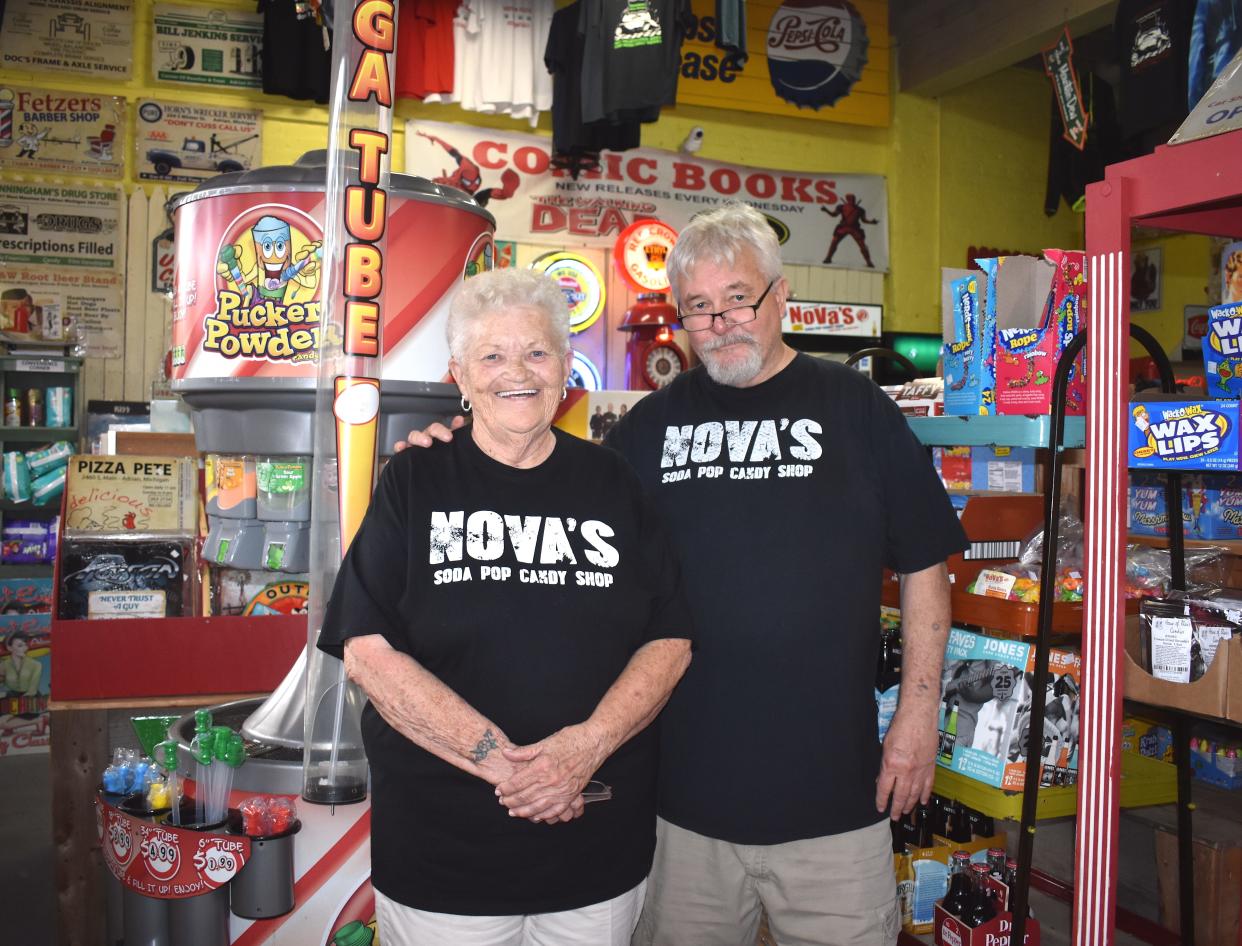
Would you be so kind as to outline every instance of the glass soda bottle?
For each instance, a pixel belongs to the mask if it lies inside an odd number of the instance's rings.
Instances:
[[[949,889],[941,905],[944,909],[955,916],[963,917],[971,898],[970,854],[964,850],[958,850],[953,853],[950,860]]]
[[[990,875],[988,865],[984,863],[970,865],[973,879],[972,891],[966,911],[961,918],[968,927],[976,928],[988,922],[996,917],[996,906],[987,882]]]
[[[990,874],[998,879],[1004,881],[1006,874],[1005,868],[1007,857],[1006,851],[1000,848],[990,848],[987,852],[986,861]]]

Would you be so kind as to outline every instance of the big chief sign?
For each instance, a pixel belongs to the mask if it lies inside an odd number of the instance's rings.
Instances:
[[[692,155],[649,149],[602,153],[600,171],[580,174],[577,180],[551,168],[549,138],[435,122],[411,121],[406,127],[406,172],[471,191],[497,220],[497,233],[502,239],[555,246],[612,247],[620,233],[638,220],[657,218],[679,232],[695,214],[730,200],[746,200],[767,216],[781,242],[784,262],[883,271],[888,269],[886,178],[877,175],[817,174],[749,167],[699,159]]]

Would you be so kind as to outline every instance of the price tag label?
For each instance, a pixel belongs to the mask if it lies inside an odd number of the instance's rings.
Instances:
[[[156,832],[149,835],[142,845],[142,852],[148,872],[157,880],[170,880],[177,872],[181,860],[176,838],[164,832]]]
[[[238,841],[231,841],[221,838],[199,841],[199,848],[193,858],[194,866],[202,876],[216,886],[221,886],[230,881],[240,869],[242,862],[242,844]]]
[[[17,359],[15,371],[34,372],[66,372],[66,364],[63,360],[46,358],[38,359]]]
[[[118,819],[112,819],[108,827],[107,838],[112,854],[119,865],[124,866],[128,864],[134,852],[133,838],[125,821]]]

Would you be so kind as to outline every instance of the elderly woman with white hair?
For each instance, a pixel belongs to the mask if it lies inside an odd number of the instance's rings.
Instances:
[[[452,303],[447,326],[452,370],[472,425],[451,443],[397,454],[382,472],[370,509],[344,560],[326,614],[319,647],[338,655],[368,698],[362,726],[372,777],[372,878],[384,946],[520,946],[528,944],[628,945],[641,905],[654,847],[658,738],[650,726],[689,663],[691,629],[677,562],[633,472],[618,455],[551,427],[571,370],[568,311],[561,289],[546,276],[523,270],[496,270],[466,280]]]

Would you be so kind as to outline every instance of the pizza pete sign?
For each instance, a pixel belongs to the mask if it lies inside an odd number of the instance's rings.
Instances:
[[[602,153],[600,170],[581,174],[577,180],[552,169],[549,138],[437,122],[409,121],[406,131],[406,171],[440,183],[468,189],[496,219],[498,238],[561,247],[572,245],[611,248],[620,234],[638,220],[660,219],[679,233],[695,215],[733,200],[745,200],[766,216],[781,242],[784,262],[888,271],[888,216],[885,178],[877,175],[817,174],[757,168],[704,160],[691,155],[653,149]]]
[[[793,334],[814,334],[859,337],[879,337],[882,329],[882,306],[852,303],[821,302],[805,300],[790,300],[786,305],[786,310],[782,318],[782,332]]]

